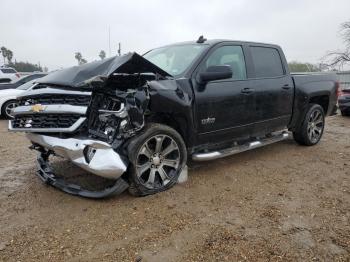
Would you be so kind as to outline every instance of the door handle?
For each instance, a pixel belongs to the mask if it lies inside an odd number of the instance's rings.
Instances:
[[[282,90],[283,89],[287,90],[291,88],[292,87],[287,84],[286,84],[282,86]]]
[[[242,92],[240,93],[249,94],[255,91],[254,89],[250,88],[244,88],[240,91]]]

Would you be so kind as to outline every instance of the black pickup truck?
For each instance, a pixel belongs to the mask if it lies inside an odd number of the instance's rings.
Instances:
[[[121,192],[127,189],[134,195],[142,196],[166,190],[174,185],[186,168],[187,160],[203,161],[216,159],[286,139],[292,134],[297,143],[308,146],[316,145],[321,139],[325,125],[324,117],[331,113],[336,103],[338,84],[334,75],[290,75],[285,57],[280,47],[276,45],[228,40],[207,40],[201,37],[196,41],[174,44],[151,50],[142,56],[132,53],[58,71],[40,79],[32,89],[18,98],[18,107],[12,111],[13,118],[9,124],[10,131],[25,131],[32,144],[31,148],[39,151],[37,173],[45,182],[72,194],[88,197],[98,198]],[[70,184],[54,174],[49,161],[51,155],[62,156],[91,173],[114,181],[111,185],[99,191],[89,190],[75,184]]]

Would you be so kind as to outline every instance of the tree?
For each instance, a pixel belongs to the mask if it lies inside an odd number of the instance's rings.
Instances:
[[[6,62],[5,58],[7,57],[7,49],[3,46],[2,48],[1,46],[1,50],[0,48],[4,61],[4,65]]]
[[[292,61],[288,63],[288,65],[290,72],[315,72],[322,71],[319,69],[321,68],[316,65],[309,63],[303,63],[296,61]]]
[[[79,66],[81,64],[82,54],[80,52],[76,52],[75,55],[75,59],[77,59],[78,63]]]
[[[11,50],[7,49],[6,52],[6,56],[9,64],[11,64],[12,63],[13,53]]]
[[[81,65],[87,63],[87,60],[83,58],[82,54],[80,52],[76,52],[75,55],[75,59],[77,59],[78,63],[78,65]]]
[[[345,65],[350,63],[350,21],[341,24],[340,29],[340,34],[345,44],[345,48],[344,50],[340,50],[332,51],[327,54],[325,58],[328,61],[327,64],[329,67],[333,67],[339,66],[341,67]]]
[[[14,63],[10,63],[8,64],[19,72],[33,72],[38,71],[42,72],[44,70],[39,65],[28,63],[30,62],[19,62],[15,61]]]
[[[18,62],[17,63],[16,58],[14,64],[12,61],[14,56],[13,52],[5,47],[1,47],[0,50],[4,60],[4,64],[6,64],[6,58],[7,60],[7,65],[15,69],[19,72],[28,72],[43,71],[42,67],[40,65],[34,64],[27,62]]]
[[[102,60],[106,58],[106,52],[103,50],[101,50],[99,54],[99,56],[101,59]]]

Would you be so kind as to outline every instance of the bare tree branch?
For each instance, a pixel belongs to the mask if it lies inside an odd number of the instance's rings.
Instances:
[[[347,64],[350,64],[350,21],[341,24],[340,29],[340,33],[346,46],[345,50],[329,51],[323,59],[323,60],[327,62],[324,62],[328,67],[333,68],[337,66],[341,67]]]
[[[343,37],[344,42],[349,49],[350,45],[350,21],[346,22],[342,24],[341,24],[340,28],[340,32],[342,39]]]

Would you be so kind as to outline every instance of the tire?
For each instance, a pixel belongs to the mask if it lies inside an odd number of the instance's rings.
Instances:
[[[320,105],[316,104],[310,104],[302,122],[297,130],[293,132],[294,140],[301,145],[310,146],[316,145],[322,137],[325,125],[325,121],[324,110]]]
[[[146,126],[143,132],[132,140],[127,147],[130,164],[128,174],[130,183],[129,190],[130,193],[135,196],[144,196],[153,194],[164,191],[175,185],[181,172],[187,161],[187,152],[185,143],[179,133],[173,129],[165,125],[153,123]]]
[[[5,102],[2,107],[1,111],[1,115],[7,119],[9,119],[14,118],[9,114],[11,113],[9,113],[11,109],[12,109],[18,105],[16,100],[10,100],[6,102]]]

